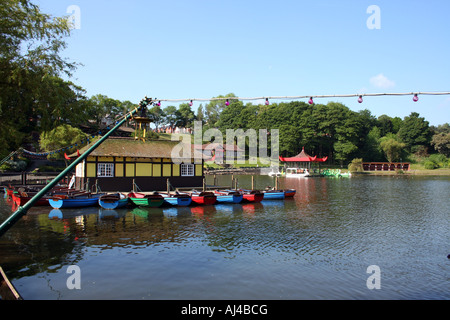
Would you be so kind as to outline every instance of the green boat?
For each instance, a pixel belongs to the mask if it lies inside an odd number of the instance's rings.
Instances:
[[[151,194],[146,194],[140,193],[132,192],[128,194],[128,198],[130,199],[132,203],[138,206],[145,207],[161,207],[164,202],[164,197],[156,192],[155,192]]]

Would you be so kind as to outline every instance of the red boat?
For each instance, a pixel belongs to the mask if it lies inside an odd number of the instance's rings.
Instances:
[[[31,187],[26,189],[24,188],[18,188],[17,190],[14,188],[8,188],[8,194],[12,193],[11,194],[11,199],[19,206],[23,206],[38,193],[38,188]],[[55,187],[47,194],[39,199],[33,206],[49,206],[49,201],[52,197],[65,198],[69,195],[76,194],[85,193],[84,191],[72,190],[66,189],[68,188]]]
[[[288,189],[284,191],[285,193],[285,197],[294,197],[296,193],[296,190],[294,189]]]
[[[215,204],[217,198],[215,194],[212,192],[199,192],[195,191],[193,192],[189,192],[187,193],[191,196],[192,202],[197,205],[211,205]]]
[[[264,195],[261,191],[257,190],[241,190],[243,189],[239,190],[243,195],[243,201],[246,202],[251,202],[253,203],[262,201],[264,197]]]
[[[12,199],[13,197],[13,201],[19,206],[22,206],[26,204],[35,194],[30,195],[26,196],[23,196],[18,193],[14,193]],[[41,197],[35,204],[34,202],[34,206],[48,206],[49,204],[49,198],[47,197]]]

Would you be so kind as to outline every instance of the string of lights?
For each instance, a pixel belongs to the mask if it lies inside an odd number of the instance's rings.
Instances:
[[[265,104],[269,104],[269,100],[292,100],[309,99],[307,103],[314,104],[314,99],[327,98],[345,98],[358,97],[358,102],[361,103],[363,102],[363,97],[390,96],[413,96],[413,101],[416,102],[419,100],[419,95],[450,95],[450,92],[446,91],[447,92],[418,92],[396,93],[368,93],[346,94],[324,95],[314,95],[292,96],[274,96],[252,97],[228,97],[206,98],[196,98],[174,99],[160,99],[154,98],[159,102],[156,104],[160,105],[162,101],[163,102],[189,102],[191,106],[194,101],[210,101],[227,100],[228,102],[231,100],[240,100],[245,101],[264,100]]]

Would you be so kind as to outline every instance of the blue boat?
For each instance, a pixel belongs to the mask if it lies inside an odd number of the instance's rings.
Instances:
[[[94,195],[85,195],[77,197],[69,198],[65,198],[65,199],[54,197],[50,199],[49,200],[49,205],[56,209],[67,208],[76,208],[85,207],[98,206],[98,203],[99,197],[103,195],[104,194],[98,194]]]
[[[285,198],[285,192],[282,190],[269,190],[267,191],[263,191],[263,195],[264,194],[263,200],[284,200]]]
[[[129,201],[129,198],[125,195],[121,193],[118,193],[114,194],[110,194],[102,195],[98,200],[99,205],[104,209],[111,210],[115,209],[122,208],[128,205]]]
[[[217,203],[238,203],[242,202],[243,198],[243,194],[239,192],[235,191],[217,191],[217,190],[213,193],[216,195],[216,199]]]
[[[191,204],[192,200],[191,196],[187,194],[183,194],[175,193],[174,195],[166,194],[161,193],[164,199],[164,204],[174,206],[188,206]]]

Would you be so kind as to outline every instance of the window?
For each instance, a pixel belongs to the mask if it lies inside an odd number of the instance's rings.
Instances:
[[[181,176],[194,176],[194,165],[192,164],[181,164]]]
[[[97,176],[100,177],[114,177],[114,164],[112,163],[99,163],[98,165]]]

